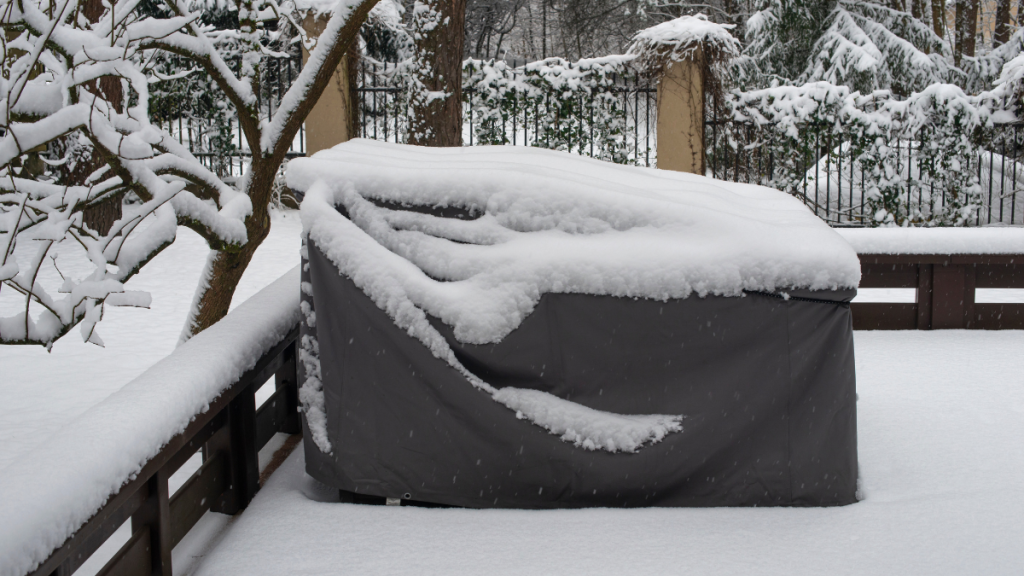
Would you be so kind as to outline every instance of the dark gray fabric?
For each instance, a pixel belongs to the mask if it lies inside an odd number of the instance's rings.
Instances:
[[[830,295],[821,300],[748,294],[743,297],[693,297],[665,302],[578,294],[546,294],[525,321],[498,345],[461,345],[443,322],[434,322],[467,368],[491,384],[543,390],[595,409],[628,414],[684,414],[683,430],[631,454],[580,449],[526,421],[469,384],[465,378],[400,329],[311,243],[305,281],[311,281],[332,454],[323,454],[312,442],[305,442],[307,472],[323,483],[352,492],[470,507],[703,506],[845,505],[855,501],[857,465],[854,356],[848,295]]]

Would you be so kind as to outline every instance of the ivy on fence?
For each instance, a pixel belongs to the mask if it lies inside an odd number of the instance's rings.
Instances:
[[[635,57],[619,55],[569,62],[561,58],[551,58],[514,67],[503,61],[468,60],[464,62],[464,91],[472,122],[473,137],[479,144],[511,144],[519,140],[534,146],[577,153],[617,163],[631,162],[630,152],[636,151],[638,134],[628,120],[628,88],[623,81],[633,76],[633,91],[636,87],[636,78],[627,65]],[[645,142],[643,153],[647,153]]]
[[[727,99],[734,131],[752,125],[756,138],[741,138],[725,130],[729,147],[769,147],[772,160],[765,183],[804,199],[816,212],[823,211],[833,221],[871,225],[960,226],[975,223],[983,203],[981,183],[983,146],[996,123],[1016,117],[991,95],[967,96],[956,85],[936,84],[901,101],[885,90],[863,95],[840,86],[820,82],[799,86],[786,86],[748,92],[733,92]],[[995,171],[991,152],[987,173]],[[997,178],[1008,178],[1004,169]]]

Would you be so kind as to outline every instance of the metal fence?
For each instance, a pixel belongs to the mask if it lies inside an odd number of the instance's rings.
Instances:
[[[467,145],[504,144],[552,148],[633,165],[652,166],[656,165],[656,88],[635,74],[620,74],[598,94],[567,103],[554,93],[540,100],[516,98],[503,103],[500,112],[488,107],[473,86],[463,88],[463,140]],[[707,175],[720,179],[780,187],[781,165],[789,166],[787,190],[832,226],[865,226],[873,219],[864,192],[877,185],[875,178],[861,169],[839,131],[809,131],[808,137],[815,140],[804,158],[796,158],[798,152],[778,146],[770,128],[710,116],[705,122]],[[961,168],[975,174],[980,206],[973,214],[973,225],[1024,225],[1024,122],[987,127],[977,154]],[[409,107],[405,89],[398,83],[395,65],[365,62],[361,62],[357,80],[359,134],[363,137],[393,142],[406,142],[409,124]],[[211,169],[227,179],[243,173],[251,153],[235,119],[226,127],[213,127],[208,120],[190,118],[186,115],[162,124]],[[915,141],[897,140],[891,143],[896,155],[892,177],[906,181],[905,204],[912,208],[942,206],[946,196],[920,183]],[[301,69],[300,56],[268,60],[258,97],[261,117],[270,118]],[[613,101],[621,115],[614,134],[594,132],[605,128],[593,120],[596,107]],[[302,128],[292,144],[288,157],[305,156],[305,132]],[[226,151],[211,140],[225,137],[226,133],[231,142]],[[509,61],[513,76],[524,62]],[[795,165],[798,183],[792,184]],[[605,99],[596,105],[597,96]]]
[[[779,148],[771,130],[762,126],[711,117],[705,121],[705,132],[708,175],[718,179],[779,187],[781,160],[796,166],[800,177],[796,187],[787,191],[801,199],[817,215],[833,226],[867,226],[872,219],[865,192],[879,185],[878,178],[867,173],[853,156],[850,144],[832,132],[822,136],[821,131],[811,131],[809,137],[814,138],[813,152],[805,157],[793,157],[800,152]],[[975,176],[981,204],[967,224],[977,225],[1024,225],[1024,123],[1011,123],[985,128],[977,154],[967,158],[961,169]],[[934,184],[921,182],[919,143],[909,139],[897,139],[888,143],[895,153],[886,178],[904,182],[901,200],[911,210],[932,211],[945,205],[948,199],[944,190],[935,191]]]
[[[504,101],[500,111],[496,111],[483,102],[483,96],[472,86],[463,87],[463,142],[468,145],[497,144],[532,146],[564,150],[587,156],[613,160],[617,162],[645,166],[654,166],[656,102],[654,87],[636,74],[612,74],[613,85],[585,97],[577,97],[568,102],[557,94],[546,94],[540,102],[535,98],[514,98]],[[358,120],[361,137],[400,143],[406,143],[409,125],[409,112],[406,90],[394,80],[395,64],[362,62],[359,70],[357,91],[359,98]],[[612,104],[616,107],[617,121],[612,135],[604,124],[595,120],[595,113]],[[507,61],[514,78],[526,61]],[[614,98],[613,104],[606,96]]]
[[[227,118],[223,126],[208,118],[197,118],[190,113],[159,124],[197,157],[205,166],[219,175],[229,179],[243,174],[251,156],[251,150],[240,129],[237,118]],[[286,58],[268,57],[263,68],[257,102],[260,118],[269,120],[277,110],[281,100],[298,75],[302,67],[301,56],[296,54]],[[300,126],[300,131],[292,143],[287,157],[305,156],[305,128]],[[227,62],[236,73],[240,68],[240,58]]]

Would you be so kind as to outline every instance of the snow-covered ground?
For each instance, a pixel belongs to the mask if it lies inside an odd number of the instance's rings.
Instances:
[[[364,506],[335,503],[336,495],[304,474],[302,451],[297,449],[198,566],[198,575],[323,574],[581,574],[901,574],[970,574],[1007,575],[1024,573],[1024,368],[1024,331],[856,332],[859,444],[863,501],[848,507],[820,509],[667,509],[540,511],[429,509]]]

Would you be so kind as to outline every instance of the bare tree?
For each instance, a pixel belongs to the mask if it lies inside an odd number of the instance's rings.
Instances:
[[[22,302],[21,312],[0,319],[0,343],[50,344],[80,322],[85,340],[102,343],[94,329],[106,305],[148,305],[148,295],[128,293],[123,284],[173,240],[177,225],[189,226],[206,240],[211,250],[184,334],[185,338],[210,326],[226,314],[237,283],[271,226],[268,211],[274,180],[291,142],[332,76],[375,0],[339,1],[318,39],[305,38],[293,5],[267,0],[238,0],[238,29],[221,31],[199,23],[200,14],[182,0],[164,0],[170,15],[158,18],[141,13],[138,0],[104,1],[102,17],[92,20],[83,13],[89,0],[4,0],[0,2],[3,72],[0,85],[0,276],[1,296]],[[161,80],[149,66],[156,52],[174,53],[214,79],[225,105],[236,110],[242,135],[252,152],[251,164],[235,189],[227,185],[165,131],[148,120],[149,84]],[[312,50],[306,65],[269,120],[260,119],[258,101],[263,63],[277,54],[269,48],[269,20],[292,26]],[[24,167],[33,151],[77,134],[101,156],[105,164],[87,176],[81,185],[67,184]],[[92,269],[86,275],[65,275],[55,294],[38,280],[48,255],[60,273],[53,251],[62,243],[78,246]],[[130,192],[142,201],[115,220],[106,234],[84,225],[82,213],[116,197],[118,201]],[[114,78],[127,90],[120,94],[94,87],[105,78]],[[236,73],[228,58],[239,62]]]

